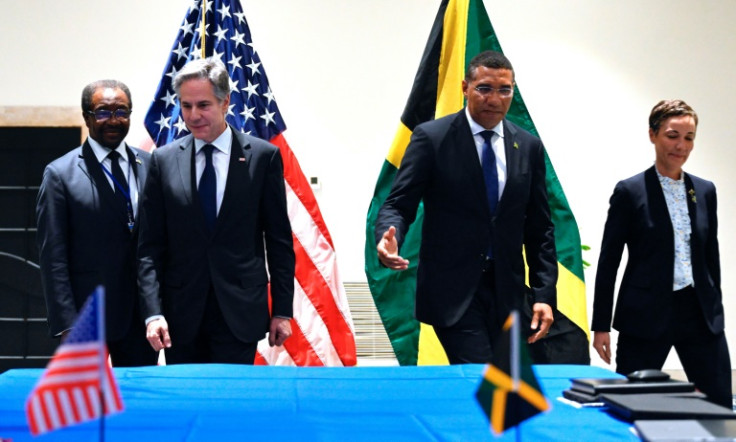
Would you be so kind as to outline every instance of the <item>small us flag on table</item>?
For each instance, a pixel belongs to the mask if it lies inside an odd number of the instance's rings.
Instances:
[[[69,334],[56,351],[41,378],[32,391],[26,403],[26,412],[31,434],[36,435],[53,430],[84,422],[106,415],[122,411],[123,405],[120,393],[108,361],[108,352],[105,341],[104,314],[104,288],[98,287],[85,303]]]

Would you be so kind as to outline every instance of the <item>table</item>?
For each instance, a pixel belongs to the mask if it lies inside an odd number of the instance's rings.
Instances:
[[[398,367],[361,367],[339,368],[311,367],[272,367],[217,364],[203,364],[114,369],[125,405],[125,412],[105,418],[105,441],[228,441],[233,440],[370,441],[476,441],[515,440],[513,429],[496,438],[489,432],[489,425],[474,396],[484,369],[483,365]],[[526,421],[522,427],[522,440],[639,440],[630,430],[631,424],[618,420],[598,408],[576,408],[557,399],[573,377],[616,377],[620,375],[599,367],[567,365],[534,366],[543,391],[551,403],[551,410]],[[99,422],[95,421],[54,431],[33,439],[28,430],[24,409],[25,400],[43,371],[39,369],[15,369],[0,375],[0,437],[20,441],[95,441],[99,439]]]

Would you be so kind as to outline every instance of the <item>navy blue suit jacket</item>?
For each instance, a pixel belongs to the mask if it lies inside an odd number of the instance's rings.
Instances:
[[[670,315],[674,273],[674,233],[664,194],[653,165],[649,170],[617,183],[610,201],[610,206],[604,232],[596,277],[592,331],[610,331],[616,276],[624,246],[628,249],[628,260],[620,286],[612,327],[623,333],[653,339],[665,333]],[[687,201],[691,226],[691,250],[694,287],[708,325],[713,334],[724,330],[724,315],[722,303],[719,249],[717,237],[718,224],[716,190],[712,182],[684,173],[687,192]]]
[[[467,308],[480,281],[483,263],[488,247],[492,242],[495,258],[495,287],[506,309],[499,316],[504,317],[512,308],[521,309],[526,292],[523,248],[530,271],[529,280],[534,302],[544,302],[556,308],[556,286],[558,272],[554,235],[545,183],[546,171],[544,149],[540,139],[504,119],[504,140],[508,177],[494,217],[490,215],[481,166],[469,124],[464,109],[457,113],[419,125],[415,129],[390,192],[377,217],[375,235],[377,243],[390,226],[396,226],[398,243],[402,244],[409,225],[414,221],[419,201],[424,203],[424,218],[416,288],[416,319],[434,326],[445,327],[456,323]]]
[[[37,239],[43,288],[46,301],[50,334],[54,336],[71,327],[80,308],[98,284],[104,285],[106,290],[106,329],[108,341],[124,337],[132,322],[140,318],[133,318],[134,305],[138,301],[135,250],[137,244],[138,222],[131,233],[127,225],[127,216],[119,207],[112,188],[89,144],[82,145],[50,163],[45,169],[37,200]],[[127,146],[127,153],[139,190],[143,190],[150,153]]]
[[[206,226],[195,181],[194,157],[195,153],[194,139],[191,135],[154,150],[148,179],[141,202],[141,225],[139,241],[139,281],[145,317],[164,314],[174,342],[186,343],[194,338],[204,312],[208,291],[213,289],[226,323],[235,336],[243,342],[256,342],[265,336],[270,324],[268,289],[269,275],[273,316],[292,317],[293,304],[295,256],[293,248],[292,233],[287,211],[282,159],[277,146],[234,130],[226,187],[214,230],[210,235]]]

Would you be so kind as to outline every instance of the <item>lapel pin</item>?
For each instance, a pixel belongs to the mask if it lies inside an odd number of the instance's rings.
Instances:
[[[246,161],[245,157],[239,157],[238,160],[240,162],[244,162]]]
[[[691,200],[694,203],[696,203],[696,198],[694,189],[690,189],[688,192],[690,194]]]
[[[142,160],[140,158],[136,158],[135,162],[138,164],[141,164],[142,166]]]
[[[519,149],[519,146],[517,142],[514,142],[513,146],[515,149]]]

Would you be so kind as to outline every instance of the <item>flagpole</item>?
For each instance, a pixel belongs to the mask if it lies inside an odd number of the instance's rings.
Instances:
[[[520,402],[518,398],[520,379],[520,335],[519,314],[517,310],[513,310],[511,313],[512,319],[510,334],[510,355],[511,359],[510,367],[512,382],[512,392],[517,395],[514,406],[516,416],[520,415]],[[522,423],[516,426],[515,433],[517,442],[521,442],[521,429]]]
[[[97,312],[98,339],[99,367],[99,391],[101,412],[99,430],[99,442],[105,442],[105,417],[106,413],[105,394],[104,387],[105,389],[106,360],[106,334],[104,317],[105,313],[105,291],[103,286],[98,286],[94,294],[97,298],[98,307]]]
[[[206,0],[202,0],[202,4],[201,9],[202,7],[201,15],[202,13],[201,28],[200,34],[201,44],[201,58],[205,59],[206,49],[206,4],[207,4]]]

